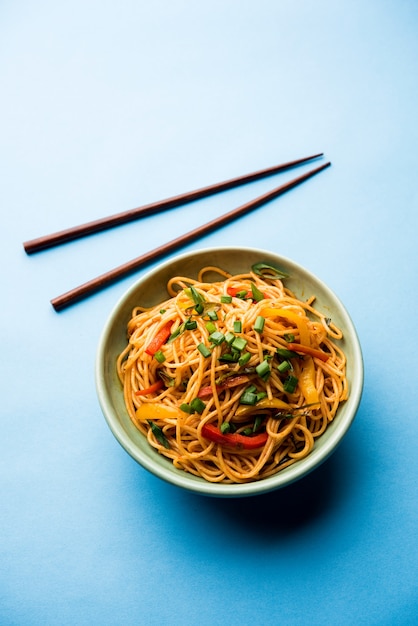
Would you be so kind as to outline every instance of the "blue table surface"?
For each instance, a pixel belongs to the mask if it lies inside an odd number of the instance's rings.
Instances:
[[[1,287],[0,622],[2,626],[163,625],[417,625],[417,548],[417,340],[418,4],[412,0],[229,1],[191,2],[186,0],[37,2],[4,0],[0,6],[0,109]],[[94,367],[97,344],[106,318],[125,290],[158,261],[57,314],[49,300],[251,199],[294,176],[288,172],[34,255],[25,254],[23,241],[262,168],[319,152],[333,165],[294,190],[181,250],[233,245],[264,247],[305,265],[330,286],[343,301],[357,328],[364,356],[365,387],[357,418],[337,452],[315,472],[288,488],[258,498],[222,500],[186,493],[145,472],[118,444],[103,418],[95,392]]]

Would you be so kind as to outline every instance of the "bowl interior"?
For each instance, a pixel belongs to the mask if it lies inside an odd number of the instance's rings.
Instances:
[[[361,350],[355,329],[347,311],[335,294],[320,280],[291,260],[264,250],[249,248],[228,248],[205,249],[180,255],[160,265],[135,282],[114,307],[103,330],[98,347],[96,363],[96,385],[99,401],[106,420],[116,439],[131,456],[146,469],[162,479],[181,487],[200,494],[224,497],[238,497],[260,494],[285,486],[303,477],[324,461],[334,450],[348,430],[355,416],[361,397],[363,385],[363,364]],[[290,275],[285,283],[301,300],[316,294],[315,306],[343,330],[344,338],[340,344],[347,355],[347,375],[349,386],[349,399],[339,409],[336,417],[316,443],[314,449],[308,457],[268,478],[250,483],[233,485],[211,483],[173,467],[171,461],[158,454],[131,422],[124,404],[122,388],[116,372],[116,359],[126,345],[126,327],[133,308],[138,304],[151,306],[167,298],[166,283],[174,274],[196,278],[200,268],[209,265],[219,266],[233,274],[248,271],[253,264],[261,261],[274,264]]]

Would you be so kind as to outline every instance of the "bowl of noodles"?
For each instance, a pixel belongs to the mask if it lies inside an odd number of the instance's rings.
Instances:
[[[101,408],[112,433],[128,454],[144,468],[161,479],[189,491],[209,496],[238,497],[262,494],[288,485],[305,476],[324,462],[335,450],[350,428],[360,403],[363,386],[363,361],[358,337],[350,316],[339,299],[320,279],[293,261],[268,251],[254,248],[227,247],[205,249],[179,255],[153,268],[131,286],[112,310],[101,334],[96,359],[96,387]]]

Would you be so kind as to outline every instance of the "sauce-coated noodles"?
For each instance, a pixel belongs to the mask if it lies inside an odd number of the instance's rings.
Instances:
[[[249,273],[233,276],[218,268],[203,268],[196,280],[186,277],[172,277],[167,286],[169,299],[149,309],[135,307],[127,329],[129,343],[117,360],[118,374],[123,385],[125,402],[130,418],[157,451],[172,460],[174,466],[212,482],[243,483],[268,477],[308,455],[312,450],[315,442],[335,416],[340,403],[347,399],[346,358],[338,343],[343,333],[314,306],[314,297],[300,302],[270,270],[253,268]],[[208,271],[219,273],[218,282],[204,282]]]

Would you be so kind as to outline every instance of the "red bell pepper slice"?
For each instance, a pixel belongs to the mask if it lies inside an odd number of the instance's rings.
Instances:
[[[268,439],[267,433],[262,433],[252,436],[247,436],[236,433],[222,433],[217,427],[212,424],[204,424],[202,428],[202,436],[212,442],[234,448],[239,448],[247,450],[252,450],[264,446]]]
[[[222,383],[216,386],[217,394],[226,389],[234,387],[249,382],[250,378],[246,375],[236,375],[238,376],[233,376],[227,379]],[[213,390],[212,386],[205,386],[200,389],[197,395],[199,398],[210,397],[213,395]]]
[[[145,350],[145,352],[151,356],[154,356],[156,352],[160,349],[163,344],[165,344],[171,333],[171,328],[173,324],[173,321],[169,321],[166,325],[161,328],[150,342]]]
[[[231,297],[236,297],[237,293],[244,291],[242,288],[236,287],[227,287],[227,291],[228,295],[233,296]],[[250,289],[245,295],[244,298],[251,298],[253,297],[252,292]]]
[[[148,387],[140,390],[137,390],[135,393],[136,396],[141,396],[156,392],[163,388],[164,384],[162,380],[159,380],[154,383]]]
[[[316,357],[325,362],[329,359],[329,355],[321,350],[302,344],[294,343],[288,343],[287,348],[292,351],[304,354],[314,357]]]

